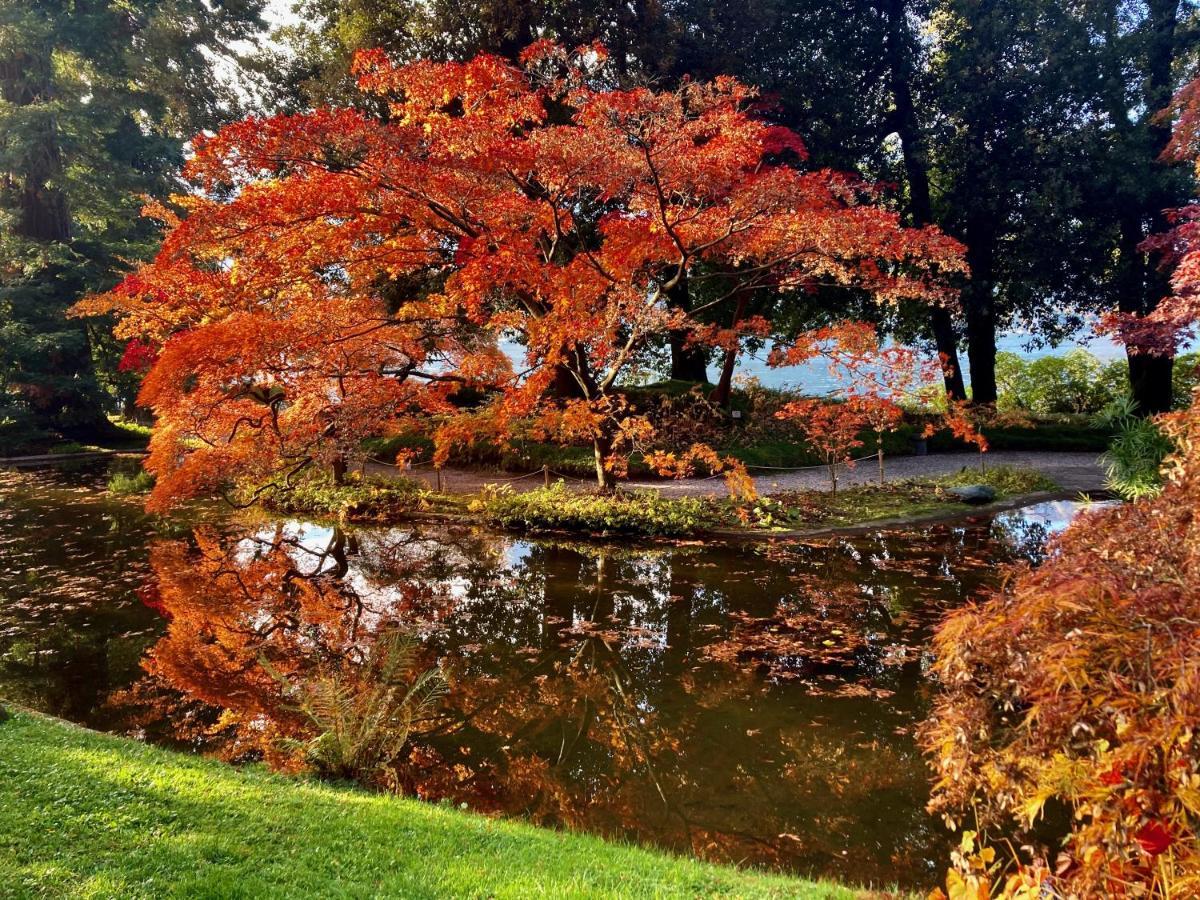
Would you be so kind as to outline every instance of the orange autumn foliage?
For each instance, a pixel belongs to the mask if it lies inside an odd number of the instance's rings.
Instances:
[[[930,807],[955,823],[967,822],[998,837],[1028,829],[1050,809],[1060,809],[1048,854],[1027,856],[1007,876],[993,853],[961,852],[947,884],[952,897],[1200,897],[1200,565],[1200,393],[1188,410],[1159,418],[1177,448],[1163,468],[1168,482],[1159,496],[1082,515],[1055,545],[1053,554],[1039,569],[1017,569],[1003,591],[953,614],[937,633],[935,670],[943,689],[922,737],[938,777]],[[1187,229],[1175,233],[1174,297],[1164,301],[1162,323],[1192,325],[1197,320],[1200,270],[1184,262],[1200,260],[1200,234]],[[1176,145],[1195,147],[1191,136]]]
[[[790,402],[776,413],[777,418],[791,421],[799,427],[808,443],[823,459],[830,475],[832,492],[836,493],[838,485],[838,473],[841,466],[855,464],[851,457],[854,450],[863,446],[860,434],[880,412],[875,403],[867,398],[854,396],[843,402],[830,402],[810,398]]]
[[[149,213],[165,220],[170,230],[158,256],[111,292],[78,305],[80,314],[116,313],[119,336],[162,345],[140,398],[159,418],[147,467],[159,477],[151,504],[161,506],[234,483],[283,481],[315,466],[340,467],[369,436],[417,428],[435,437],[438,459],[445,460],[453,443],[481,439],[503,442],[532,418],[560,416],[565,431],[592,441],[600,483],[609,484],[634,445],[654,449],[655,437],[621,408],[618,386],[646,349],[673,335],[716,346],[727,340],[678,297],[709,282],[728,291],[698,306],[712,308],[756,292],[830,287],[864,293],[879,302],[952,303],[949,278],[965,271],[961,246],[935,229],[902,228],[898,215],[877,204],[874,189],[846,175],[803,168],[804,146],[797,136],[754,115],[754,90],[726,77],[665,91],[610,89],[602,47],[575,51],[539,42],[515,66],[488,55],[464,63],[395,65],[379,52],[360,53],[355,65],[361,88],[386,117],[353,108],[248,119],[198,139],[186,172],[197,191]],[[502,338],[519,342],[521,358],[514,366],[499,348]],[[465,386],[485,399],[465,408],[451,400]]]

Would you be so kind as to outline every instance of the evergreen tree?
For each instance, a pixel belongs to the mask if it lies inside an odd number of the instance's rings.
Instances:
[[[64,311],[84,293],[109,287],[129,262],[149,255],[157,243],[157,230],[137,214],[144,194],[164,196],[173,186],[184,139],[234,113],[237,95],[218,78],[217,66],[228,64],[230,42],[252,37],[261,29],[258,0],[0,0],[0,441],[10,447],[35,445],[55,435],[85,435],[103,427],[107,400],[93,358],[113,358],[105,329],[65,318]]]

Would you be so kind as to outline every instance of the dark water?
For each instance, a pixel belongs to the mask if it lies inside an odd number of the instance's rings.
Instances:
[[[189,528],[144,516],[137,501],[106,496],[101,472],[0,473],[0,695],[92,726],[240,760],[265,758],[284,767],[295,764],[300,740],[313,738],[312,720],[300,710],[298,685],[336,688],[348,720],[365,713],[385,682],[381,634],[414,634],[412,671],[440,664],[449,683],[446,695],[417,716],[399,762],[373,774],[373,780],[434,800],[652,843],[710,858],[841,877],[859,883],[926,885],[944,868],[949,838],[923,810],[930,781],[913,736],[929,704],[926,640],[938,617],[994,582],[1000,561],[1040,555],[1046,536],[1075,512],[1071,503],[960,523],[814,544],[638,546],[517,539],[470,531],[342,530],[300,522],[240,521]]]

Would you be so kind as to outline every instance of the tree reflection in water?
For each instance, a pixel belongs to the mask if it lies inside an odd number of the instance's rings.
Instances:
[[[150,553],[154,582],[145,599],[168,619],[166,633],[144,658],[145,678],[113,699],[130,725],[234,759],[263,758],[284,769],[301,765],[293,741],[313,738],[313,723],[290,704],[282,687],[335,668],[348,683],[367,687],[372,647],[381,634],[400,627],[420,637],[424,665],[442,664],[451,688],[436,713],[419,722],[386,781],[417,796],[655,843],[711,858],[838,874],[859,881],[918,883],[944,851],[945,836],[923,810],[929,779],[908,732],[923,713],[922,647],[928,626],[941,612],[984,584],[997,562],[986,526],[942,530],[919,544],[906,535],[761,547],[616,548],[591,544],[513,541],[471,533],[365,530],[358,533],[291,523],[229,532],[200,529],[190,541],[159,542]]]

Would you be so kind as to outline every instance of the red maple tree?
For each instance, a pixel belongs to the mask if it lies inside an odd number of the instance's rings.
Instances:
[[[346,108],[244,120],[197,141],[186,171],[197,190],[150,211],[170,226],[161,252],[114,292],[81,303],[79,313],[117,312],[120,336],[162,343],[139,400],[158,416],[147,467],[159,477],[151,502],[159,506],[233,482],[282,482],[318,465],[340,473],[366,437],[415,428],[432,436],[441,462],[456,443],[487,440],[502,444],[532,421],[543,438],[592,443],[598,483],[609,486],[631,450],[654,450],[653,428],[624,404],[620,385],[649,347],[667,341],[716,346],[725,338],[700,319],[755,292],[834,287],[863,292],[880,302],[951,302],[947,277],[965,270],[960,245],[933,228],[909,229],[877,202],[873,188],[848,175],[803,168],[804,147],[797,136],[754,115],[755,91],[726,76],[668,91],[610,89],[602,48],[565,49],[545,42],[529,47],[519,68],[486,54],[465,63],[395,65],[378,51],[358,55],[360,86],[387,115]],[[453,402],[467,385],[484,398],[474,405]],[[499,348],[505,339],[521,346],[516,365]],[[770,326],[754,319],[736,327],[766,334]],[[806,335],[790,346],[816,344]]]

